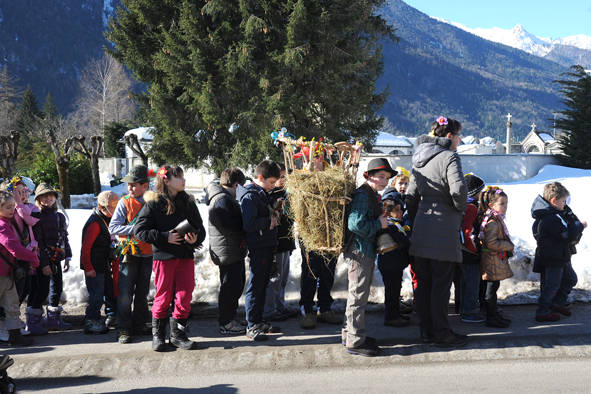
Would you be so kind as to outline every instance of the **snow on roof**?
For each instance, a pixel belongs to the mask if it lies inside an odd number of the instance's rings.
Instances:
[[[478,139],[474,136],[470,135],[471,136],[464,136],[466,137],[462,138],[462,142],[465,144],[475,144]]]
[[[153,136],[151,132],[156,129],[153,127],[140,127],[135,129],[131,129],[125,132],[124,136],[130,135],[131,134],[135,134],[138,138],[140,140],[147,140],[152,141],[154,137]]]
[[[480,139],[480,143],[484,145],[495,145],[496,143],[496,139],[492,137],[484,137]]]
[[[410,142],[408,138],[404,136],[395,136],[389,133],[384,132],[380,132],[376,139],[374,146],[384,146],[411,147],[415,146]]]
[[[555,141],[554,137],[551,135],[547,133],[541,132],[540,132],[536,134],[546,143],[550,143]]]

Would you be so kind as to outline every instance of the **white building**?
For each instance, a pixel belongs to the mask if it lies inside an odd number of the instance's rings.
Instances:
[[[558,142],[552,135],[546,132],[536,130],[535,122],[532,126],[531,130],[521,143],[523,152],[533,154],[558,154],[562,152]]]
[[[407,137],[403,136],[395,136],[389,133],[384,132],[380,132],[373,147],[372,153],[396,154],[401,155],[411,155],[414,151],[414,143],[416,139],[411,139]]]

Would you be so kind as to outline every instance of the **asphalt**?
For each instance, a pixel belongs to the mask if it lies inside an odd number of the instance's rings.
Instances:
[[[75,329],[65,332],[53,332],[36,338],[33,346],[24,348],[0,348],[0,353],[12,355],[16,363],[8,371],[16,379],[31,378],[39,379],[59,377],[78,378],[92,376],[104,378],[155,376],[162,374],[170,376],[192,373],[216,373],[227,371],[272,370],[366,366],[384,366],[403,363],[414,364],[425,363],[485,361],[489,360],[586,359],[591,357],[591,304],[577,303],[572,305],[573,315],[552,323],[539,323],[534,320],[535,305],[503,306],[504,315],[513,321],[508,329],[489,328],[482,324],[467,324],[461,322],[458,315],[450,314],[450,323],[455,331],[469,335],[469,345],[458,349],[442,349],[420,343],[417,315],[411,314],[411,326],[400,328],[383,326],[383,312],[376,306],[366,315],[368,334],[376,338],[385,351],[382,357],[368,358],[347,354],[340,342],[340,325],[318,324],[315,329],[308,330],[300,329],[297,318],[277,323],[283,332],[271,335],[267,342],[252,342],[244,336],[223,336],[219,334],[217,322],[211,308],[197,306],[190,323],[190,336],[198,345],[196,350],[186,351],[178,349],[162,353],[152,352],[150,336],[137,338],[134,343],[122,345],[116,342],[116,330],[103,335],[85,335],[80,328],[81,316],[72,315],[67,318],[76,324]]]

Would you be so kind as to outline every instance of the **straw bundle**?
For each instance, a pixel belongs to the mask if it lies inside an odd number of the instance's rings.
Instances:
[[[298,227],[298,236],[307,250],[316,252],[320,254],[331,254],[338,255],[342,250],[344,238],[344,220],[346,204],[350,202],[350,196],[355,188],[355,180],[353,176],[337,167],[331,167],[323,171],[308,171],[296,170],[287,177],[286,185],[288,192],[289,210]]]

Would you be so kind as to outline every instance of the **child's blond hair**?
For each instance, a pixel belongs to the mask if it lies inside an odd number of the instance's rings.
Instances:
[[[568,190],[559,182],[552,182],[544,186],[543,197],[546,201],[550,202],[553,198],[558,199],[569,196],[570,194]]]
[[[406,179],[407,182],[410,182],[410,178],[406,174],[400,173],[393,177],[392,181],[392,185],[395,185],[399,180]]]
[[[13,202],[14,198],[13,194],[4,190],[0,190],[0,207],[12,200]]]

